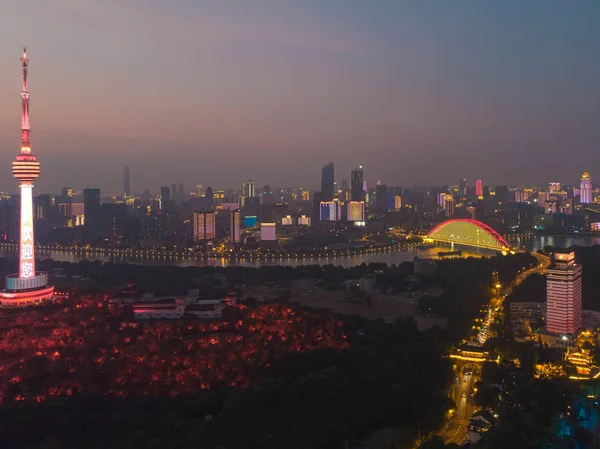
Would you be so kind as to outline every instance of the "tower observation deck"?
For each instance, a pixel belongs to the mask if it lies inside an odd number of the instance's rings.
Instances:
[[[33,182],[40,176],[40,164],[31,151],[29,109],[28,74],[29,60],[25,49],[21,59],[22,64],[21,121],[21,146],[20,151],[12,165],[13,176],[18,180],[21,193],[19,264],[19,273],[11,274],[6,277],[6,288],[0,292],[0,305],[8,307],[20,307],[39,303],[52,298],[54,293],[54,287],[49,285],[47,272],[36,272],[35,267],[33,213],[33,205],[32,196]]]

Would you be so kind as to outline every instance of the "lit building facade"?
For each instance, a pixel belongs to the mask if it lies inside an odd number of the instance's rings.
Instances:
[[[54,287],[48,284],[48,273],[35,271],[35,246],[33,220],[33,201],[32,196],[33,182],[40,176],[40,164],[31,151],[29,111],[28,72],[28,65],[29,61],[25,49],[22,58],[22,83],[21,148],[20,153],[12,164],[13,176],[19,181],[21,206],[20,223],[19,273],[11,274],[6,277],[6,289],[0,292],[0,304],[7,306],[25,306],[42,302],[51,299],[54,293]]]
[[[592,181],[590,175],[586,172],[584,172],[581,177],[580,192],[580,202],[584,204],[592,203],[593,199],[592,198]]]
[[[298,225],[301,226],[310,226],[311,224],[311,218],[307,216],[303,215],[299,217],[298,218]]]
[[[193,214],[193,234],[194,242],[204,242],[214,240],[216,237],[216,213],[211,211],[212,212],[198,212]]]
[[[234,210],[230,212],[230,243],[236,245],[240,244],[241,219],[241,215],[239,210]]]
[[[352,222],[365,222],[365,203],[361,201],[351,201],[346,203],[347,213],[347,221]]]
[[[339,201],[332,201],[328,202],[320,202],[320,221],[337,221],[341,220],[341,207]]]
[[[555,252],[553,263],[547,270],[547,314],[546,323],[548,332],[566,335],[572,335],[580,329],[582,324],[582,266],[575,263],[575,252]]]
[[[476,180],[476,196],[478,197],[483,196],[483,185],[482,180]]]
[[[445,197],[444,206],[445,214],[448,218],[454,216],[455,212],[455,201],[451,195],[446,195]]]

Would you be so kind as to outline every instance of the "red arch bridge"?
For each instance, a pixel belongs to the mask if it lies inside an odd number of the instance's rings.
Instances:
[[[426,238],[436,242],[451,243],[481,248],[492,249],[506,253],[512,250],[506,240],[492,228],[485,224],[479,221],[471,219],[451,219],[437,225],[427,234]]]

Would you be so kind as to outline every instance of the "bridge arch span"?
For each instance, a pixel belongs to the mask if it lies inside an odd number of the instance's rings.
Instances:
[[[503,251],[510,249],[510,246],[506,240],[492,228],[482,222],[472,219],[451,219],[437,225],[427,234],[427,238],[435,241],[447,243],[453,243],[483,248],[493,249]]]

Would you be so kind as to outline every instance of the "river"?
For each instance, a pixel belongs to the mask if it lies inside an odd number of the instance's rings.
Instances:
[[[318,264],[323,265],[331,264],[350,267],[362,264],[376,263],[397,264],[408,261],[412,261],[415,257],[422,258],[438,258],[438,252],[459,249],[463,250],[463,256],[471,256],[478,257],[495,255],[494,251],[461,247],[440,246],[432,247],[410,247],[405,250],[394,250],[347,256],[296,259],[292,258],[287,258],[264,260],[251,260],[247,259],[235,260],[224,258],[191,259],[174,257],[134,257],[109,256],[101,254],[92,254],[84,255],[75,253],[56,251],[36,251],[36,257],[40,259],[53,259],[59,261],[78,262],[84,259],[107,262],[152,265],[203,266],[227,266],[234,265],[239,266],[258,267],[264,265],[287,265],[292,266]],[[536,251],[547,246],[554,246],[563,248],[575,245],[582,246],[600,245],[600,236],[581,235],[577,236],[543,236],[539,235],[526,240],[511,242],[515,247]],[[0,248],[0,257],[17,258],[17,249],[10,249]]]

